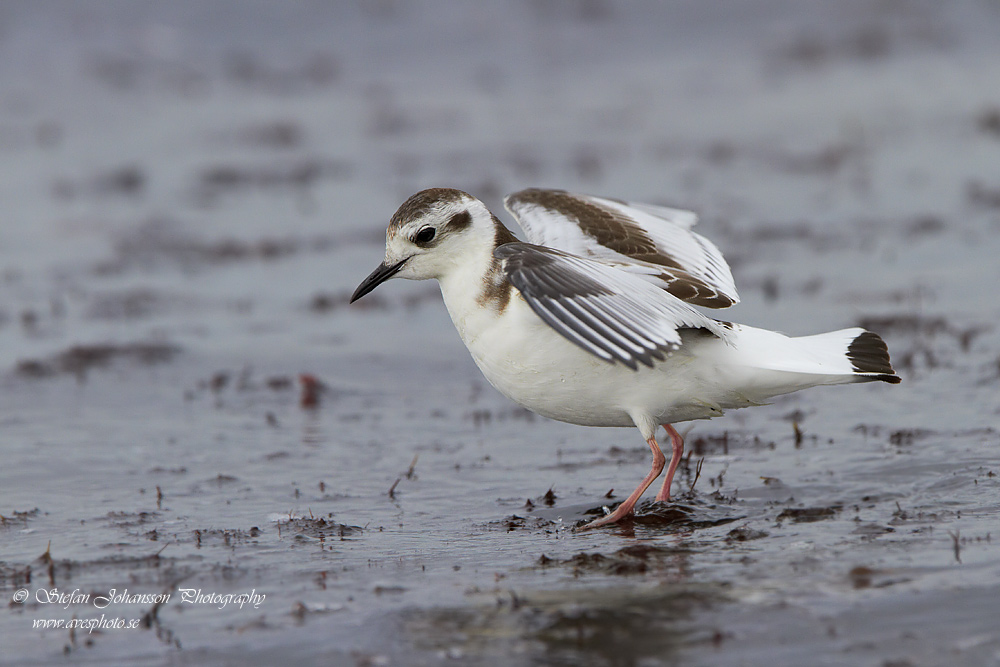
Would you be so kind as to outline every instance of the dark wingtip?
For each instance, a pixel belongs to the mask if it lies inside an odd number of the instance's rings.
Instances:
[[[848,347],[847,356],[853,367],[854,372],[865,376],[873,380],[880,380],[892,384],[900,383],[901,379],[892,368],[887,346],[881,337],[874,333],[865,331],[854,339]]]

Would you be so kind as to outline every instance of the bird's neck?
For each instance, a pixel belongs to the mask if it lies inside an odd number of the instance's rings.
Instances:
[[[482,243],[477,244],[464,253],[461,261],[452,266],[450,271],[440,277],[439,282],[445,304],[460,335],[468,345],[505,312],[515,292],[502,268],[500,261],[493,256],[493,250],[500,245],[518,240],[494,215],[492,234],[482,234]]]

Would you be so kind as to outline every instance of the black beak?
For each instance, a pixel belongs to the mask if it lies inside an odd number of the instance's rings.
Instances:
[[[395,275],[403,266],[408,258],[406,258],[393,265],[387,265],[383,262],[366,278],[362,282],[357,288],[351,297],[349,303],[352,303],[374,290],[377,286]]]

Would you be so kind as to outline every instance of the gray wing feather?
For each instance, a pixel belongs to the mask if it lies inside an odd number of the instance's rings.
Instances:
[[[728,329],[677,298],[638,277],[602,263],[541,246],[518,242],[501,245],[494,251],[511,283],[517,288],[535,313],[552,328],[579,347],[610,363],[620,362],[635,370],[639,363],[651,367],[681,345],[681,328],[703,328],[724,339]]]
[[[718,248],[712,242],[691,230],[698,217],[693,212],[552,190],[528,189],[506,196],[505,206],[519,222],[530,242],[602,262],[639,276],[684,301],[701,306],[715,308],[729,307],[739,300],[730,269]]]

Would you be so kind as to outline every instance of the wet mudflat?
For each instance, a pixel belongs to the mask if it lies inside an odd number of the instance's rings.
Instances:
[[[1000,663],[1000,261],[1000,54],[995,40],[1000,14],[992,4],[761,3],[722,16],[709,7],[604,2],[511,4],[504,9],[380,3],[352,7],[288,3],[252,13],[236,2],[5,7],[0,46],[0,627],[3,663],[626,665],[976,665]],[[729,258],[744,302],[721,317],[799,335],[861,324],[885,337],[903,384],[816,389],[708,422],[679,425],[689,444],[676,503],[645,502],[631,524],[580,534],[572,528],[624,497],[648,469],[648,449],[634,430],[574,428],[527,414],[489,388],[460,344],[433,284],[392,282],[352,307],[347,295],[381,259],[383,226],[402,199],[424,186],[456,186],[479,196],[499,215],[501,195],[533,184],[697,209],[700,228]]]

